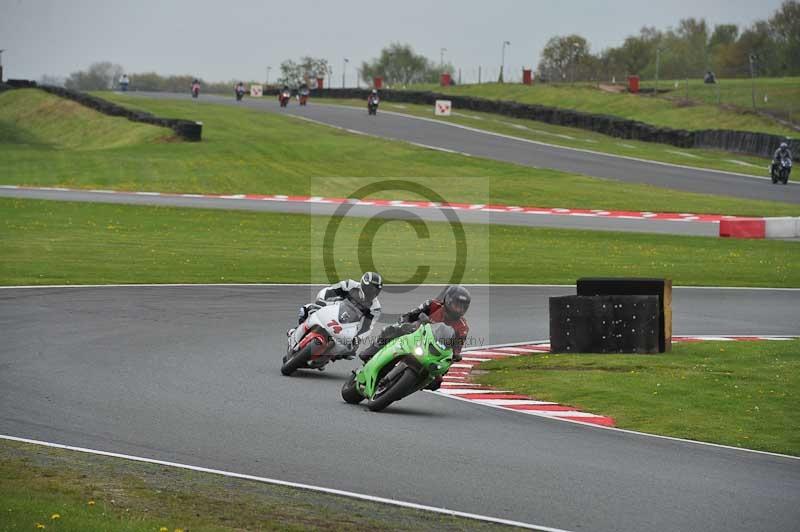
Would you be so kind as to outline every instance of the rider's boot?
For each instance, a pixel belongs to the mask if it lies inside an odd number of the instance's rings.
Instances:
[[[443,379],[441,376],[435,378],[432,382],[425,387],[426,390],[434,391],[438,390],[441,386]]]

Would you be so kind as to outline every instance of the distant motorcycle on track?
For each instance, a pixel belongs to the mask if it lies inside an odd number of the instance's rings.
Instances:
[[[773,185],[774,184],[781,183],[785,185],[788,184],[789,175],[790,175],[792,167],[792,160],[788,157],[784,157],[777,163],[770,167],[770,172]]]
[[[376,90],[373,90],[369,96],[367,102],[368,115],[376,115],[380,100],[379,96]]]
[[[283,108],[287,107],[290,99],[291,97],[291,92],[288,90],[283,90],[279,93],[279,97],[280,107]]]

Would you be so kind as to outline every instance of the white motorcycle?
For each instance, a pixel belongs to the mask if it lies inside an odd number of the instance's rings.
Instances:
[[[305,320],[289,335],[287,351],[281,369],[283,375],[288,376],[300,368],[323,370],[328,363],[341,359],[352,359],[358,346],[359,338],[358,334],[366,314],[352,302],[346,299],[332,302],[311,312]]]

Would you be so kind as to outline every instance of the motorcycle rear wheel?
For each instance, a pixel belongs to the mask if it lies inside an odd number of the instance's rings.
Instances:
[[[410,369],[406,369],[398,379],[387,389],[372,400],[368,401],[367,406],[371,411],[376,412],[382,411],[392,403],[406,396],[412,390],[416,387],[418,376]]]
[[[322,345],[318,340],[312,340],[309,344],[289,358],[285,360],[281,367],[281,373],[285,376],[289,376],[301,367],[305,366],[316,348]]]

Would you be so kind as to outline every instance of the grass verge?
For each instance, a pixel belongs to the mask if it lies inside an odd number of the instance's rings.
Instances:
[[[96,532],[113,530],[122,532],[278,530],[282,531],[397,530],[512,530],[509,527],[304,490],[157,465],[8,441],[0,441],[0,526],[3,531],[42,530]]]
[[[343,188],[353,190],[361,178],[404,177],[434,179],[449,191],[448,201],[525,205],[551,207],[712,213],[758,216],[800,216],[800,205],[688,193],[644,185],[630,184],[440,152],[396,142],[350,134],[271,113],[201,102],[150,100],[133,96],[102,94],[110,100],[162,116],[175,116],[204,122],[204,141],[199,143],[144,143],[103,150],[55,149],[48,145],[0,142],[0,158],[4,159],[0,183],[8,184],[190,193],[249,193],[305,195],[340,195]],[[489,186],[470,187],[468,179],[480,179]],[[69,124],[58,122],[68,136]],[[39,94],[38,90],[10,92]],[[0,95],[0,108],[6,95]]]
[[[686,100],[687,92],[689,101],[714,105],[718,104],[731,108],[748,111],[752,110],[754,99],[756,109],[786,119],[792,120],[796,123],[800,117],[800,78],[794,77],[785,78],[757,78],[753,80],[746,78],[728,78],[718,79],[716,84],[706,84],[702,78],[688,79],[688,92],[686,88],[686,80],[659,80],[659,89],[671,91],[659,96],[678,102]],[[648,80],[641,83],[642,88],[655,88],[655,80]],[[798,131],[793,135],[798,137]]]
[[[154,144],[179,141],[170,129],[132,122],[123,117],[111,117],[92,110],[75,102],[57,97],[38,90],[11,90],[0,95],[0,153],[18,150],[36,150],[57,156],[67,151],[78,152],[76,157],[87,150],[105,150],[145,144]],[[4,165],[4,174],[12,169]]]
[[[0,283],[7,285],[121,283],[328,282],[321,267],[321,249],[332,244],[321,237],[328,218],[269,213],[0,199]],[[747,241],[714,238],[549,229],[467,224],[463,235],[468,254],[463,283],[538,283],[571,284],[582,276],[666,277],[681,285],[800,287],[800,245],[781,241]],[[416,224],[394,220],[384,225],[370,226],[366,219],[344,218],[335,243],[335,262],[340,277],[361,275],[359,260],[365,248],[373,254],[376,268],[395,283],[412,277],[420,264],[431,266],[425,282],[448,282],[454,266],[455,241],[449,224],[425,223],[429,238],[420,238]]]
[[[432,106],[387,102],[382,104],[384,110],[422,117],[549,144],[592,151],[705,169],[712,169],[765,177],[769,159],[716,150],[684,149],[669,145],[616,138],[585,130],[554,125],[523,119],[519,119],[495,114],[455,109],[450,117],[434,116]],[[314,102],[363,108],[364,104],[360,99],[314,99]]]
[[[515,84],[484,83],[479,85],[465,85],[441,88],[437,85],[424,85],[408,87],[412,90],[430,90],[443,93],[550,106],[587,112],[618,116],[658,126],[689,130],[722,129],[761,132],[782,135],[796,136],[797,132],[770,119],[744,110],[724,108],[705,103],[686,105],[667,98],[650,98],[642,95],[605,92],[590,84],[535,84],[530,86]],[[663,81],[660,88],[667,88]]]
[[[660,355],[549,354],[519,357],[483,363],[478,367],[488,373],[475,376],[477,382],[525,394],[539,399],[572,405],[582,410],[609,415],[615,419],[618,427],[651,433],[800,456],[800,413],[796,407],[800,385],[800,340],[754,342],[705,342],[674,345],[672,353]]]

